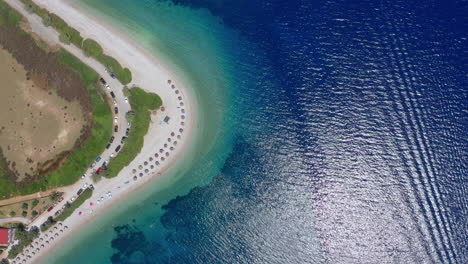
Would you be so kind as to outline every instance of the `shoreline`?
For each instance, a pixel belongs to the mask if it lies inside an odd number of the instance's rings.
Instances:
[[[170,68],[159,61],[154,56],[107,24],[101,22],[95,17],[87,15],[84,11],[67,1],[53,0],[37,0],[36,3],[61,17],[72,27],[78,30],[84,38],[91,38],[100,43],[106,53],[115,58],[124,66],[132,70],[133,80],[128,86],[137,86],[147,91],[154,92],[162,98],[165,111],[158,111],[156,115],[151,116],[151,122],[148,132],[143,139],[145,143],[139,155],[113,179],[104,178],[95,185],[96,189],[104,186],[106,190],[111,189],[116,198],[109,199],[93,207],[88,202],[95,202],[103,193],[95,190],[91,198],[78,208],[75,213],[62,223],[70,228],[50,244],[33,257],[30,261],[39,262],[52,252],[56,250],[59,243],[69,239],[71,235],[99,215],[107,212],[120,201],[134,194],[136,190],[140,189],[147,183],[160,179],[162,174],[167,172],[187,150],[190,144],[189,138],[193,136],[196,114],[195,104],[184,84]],[[185,123],[181,139],[174,152],[161,166],[143,176],[137,177],[136,181],[130,180],[133,176],[131,171],[148,160],[150,156],[154,158],[159,146],[166,145],[166,134],[176,130],[173,124],[180,124]],[[172,124],[165,124],[161,121],[167,115],[175,115],[171,119]],[[186,112],[177,117],[181,104]],[[78,211],[86,212],[80,216],[75,216]],[[94,212],[95,207],[99,207],[99,214]],[[123,184],[126,180],[130,182],[127,187]],[[28,16],[21,12],[25,17],[32,24]],[[190,118],[186,118],[186,113],[190,113]],[[175,83],[177,88],[170,87]],[[175,88],[179,91],[174,95]],[[126,52],[118,52],[123,49]]]

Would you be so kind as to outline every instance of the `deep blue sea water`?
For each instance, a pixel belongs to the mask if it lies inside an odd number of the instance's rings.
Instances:
[[[190,19],[172,21],[175,35],[178,27],[198,27],[215,40],[219,49],[210,54],[196,37],[180,47],[170,45],[168,33],[159,35],[160,47],[166,43],[168,53],[192,54],[215,61],[209,65],[227,65],[215,77],[219,93],[227,96],[218,106],[227,108],[222,111],[226,120],[217,127],[228,140],[217,139],[217,150],[205,155],[216,161],[214,167],[201,178],[199,169],[185,174],[185,179],[201,179],[168,199],[162,199],[159,193],[128,209],[128,215],[86,241],[91,242],[64,255],[68,263],[394,263],[468,263],[468,146],[467,27],[468,1],[371,1],[319,1],[175,0],[115,1],[99,0],[100,5],[121,16],[127,10],[129,20],[143,27],[161,18],[155,10],[179,10],[211,18],[205,23]],[[181,70],[191,71],[200,78],[204,73],[188,61],[180,61]],[[211,166],[208,158],[198,163],[198,167]],[[200,46],[184,52],[183,47],[195,47],[195,43]],[[209,94],[203,94],[203,100],[211,101]]]

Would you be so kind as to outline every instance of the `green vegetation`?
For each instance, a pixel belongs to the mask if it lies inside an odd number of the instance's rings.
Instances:
[[[50,16],[48,15],[44,16],[42,19],[42,23],[47,27],[51,26],[52,25],[52,21]]]
[[[16,212],[15,211],[11,211],[9,215],[12,217],[15,217],[16,216]]]
[[[12,9],[11,9],[8,11],[8,15],[7,20],[8,24],[9,24],[13,26],[17,26],[19,23],[22,17],[18,12]]]
[[[15,10],[9,7],[5,2],[1,1],[0,2],[0,26],[5,25],[17,26],[21,20],[22,16]]]
[[[97,58],[101,56],[103,52],[103,50],[101,46],[95,41],[91,39],[85,39],[83,42],[82,47],[84,54],[89,57],[91,56]]]
[[[93,127],[90,135],[83,147],[75,151],[69,158],[63,167],[44,178],[42,178],[36,183],[21,190],[22,193],[31,193],[40,190],[44,190],[48,188],[73,184],[85,172],[87,168],[93,161],[104,150],[108,140],[111,136],[112,132],[112,113],[103,93],[93,87],[98,79],[98,74],[71,54],[62,49],[58,53],[59,62],[65,66],[78,72],[81,78],[88,89],[90,95],[93,108]]]
[[[100,45],[95,41],[91,39],[83,40],[79,32],[75,29],[71,27],[62,19],[56,15],[38,6],[31,0],[21,0],[27,10],[35,13],[42,18],[45,25],[50,25],[56,29],[60,33],[59,37],[60,41],[68,45],[72,43],[79,48],[81,48],[86,56],[91,56],[108,68],[110,72],[114,73],[117,79],[124,85],[130,83],[132,79],[132,74],[128,68],[123,68],[117,60],[107,55],[103,54],[103,51]]]
[[[27,211],[22,211],[22,216],[25,217],[27,216]]]
[[[31,206],[32,209],[36,207],[39,203],[39,200],[38,199],[34,199],[32,202],[32,208]]]
[[[162,101],[160,97],[153,93],[148,93],[139,88],[133,88],[129,90],[130,95],[129,100],[134,114],[134,118],[130,132],[126,142],[123,146],[119,154],[110,163],[107,169],[109,174],[107,176],[111,178],[114,177],[126,166],[134,159],[141,150],[143,146],[143,139],[149,129],[151,110],[157,109],[162,105]]]
[[[71,42],[71,36],[70,36],[65,32],[60,32],[59,39],[61,42],[67,45],[69,45]]]
[[[54,219],[56,222],[63,221],[66,219],[80,206],[88,199],[92,196],[93,191],[91,189],[87,188],[87,189],[83,191],[83,192],[73,203],[69,204],[69,207],[66,207],[63,211],[58,217]]]
[[[130,83],[132,79],[132,75],[129,69],[127,68],[122,68],[122,67],[118,61],[112,57],[104,54],[100,56],[95,58],[108,69],[108,71],[114,73],[117,79],[124,85]]]
[[[29,209],[28,208],[28,204],[27,203],[23,203],[22,205],[22,209],[25,210]]]
[[[31,244],[33,240],[39,236],[39,231],[37,228],[33,228],[29,231],[26,231],[26,230],[24,226],[25,225],[19,224],[16,230],[15,237],[19,242],[20,243],[14,246],[9,250],[8,257],[11,258],[15,258],[18,254],[22,252],[24,248]]]

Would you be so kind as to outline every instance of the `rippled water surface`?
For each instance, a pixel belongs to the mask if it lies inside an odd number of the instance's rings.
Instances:
[[[466,62],[467,39],[466,28],[467,1],[299,1],[266,1],[178,0],[174,2],[149,0],[143,1],[116,1],[98,0],[103,13],[106,7],[147,29],[146,34],[152,30],[166,50],[185,58],[196,56],[214,58],[210,65],[223,71],[206,73],[194,71],[196,64],[179,64],[180,68],[203,78],[216,79],[215,85],[194,87],[205,92],[198,103],[211,101],[209,90],[216,91],[217,100],[225,92],[227,99],[214,107],[224,114],[225,120],[210,129],[220,129],[228,140],[214,139],[221,147],[201,153],[195,168],[215,165],[216,171],[204,174],[198,169],[185,171],[179,182],[191,181],[179,192],[176,181],[163,195],[159,192],[128,207],[119,220],[113,219],[100,235],[89,236],[87,242],[97,242],[92,249],[82,246],[63,255],[75,264],[97,256],[96,263],[458,263],[468,263],[468,169],[467,165],[468,97]],[[182,38],[179,28],[189,24],[199,28],[217,49],[208,49],[200,37],[178,45],[163,45]],[[157,24],[168,18],[158,12],[162,7],[167,17],[172,10],[182,10],[164,32],[157,29]],[[142,8],[129,8],[131,4]]]

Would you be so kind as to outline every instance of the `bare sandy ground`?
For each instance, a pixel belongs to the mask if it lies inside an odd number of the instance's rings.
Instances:
[[[52,251],[75,231],[79,230],[88,223],[98,214],[104,214],[109,207],[149,182],[159,178],[179,158],[185,153],[194,127],[196,116],[195,105],[186,88],[187,86],[179,80],[174,72],[162,62],[146,52],[139,46],[109,26],[88,15],[66,2],[58,0],[39,0],[35,2],[63,18],[69,25],[79,30],[84,38],[92,38],[100,43],[106,53],[116,58],[123,66],[127,67],[132,71],[134,80],[130,86],[135,85],[147,91],[156,93],[162,98],[164,110],[152,116],[152,120],[148,134],[144,137],[144,146],[141,152],[131,164],[122,170],[116,178],[110,179],[104,179],[97,183],[92,197],[76,210],[77,211],[56,229],[52,228],[45,234],[41,234],[43,249],[40,245],[32,247],[40,248],[38,252],[26,258],[26,254],[19,255],[20,260],[26,259],[27,263],[38,263],[42,257],[48,254]],[[34,32],[50,44],[59,45],[57,34],[50,29],[43,26],[38,17],[27,13],[18,0],[7,0],[5,1],[22,13],[29,21]],[[37,218],[31,225],[40,225],[57,210],[81,188],[85,182],[90,183],[89,178],[66,188],[65,200],[52,211]],[[91,59],[84,56],[75,46],[64,47],[90,66],[103,76],[107,76],[102,65]],[[115,82],[110,83],[116,93],[119,109],[124,108],[123,96],[120,85]],[[100,156],[105,160],[113,151],[107,151]],[[162,122],[166,116],[171,117],[168,123]],[[54,239],[49,238],[54,235]]]
[[[10,169],[17,172],[18,182],[24,179],[27,174],[32,175],[36,173],[38,165],[48,160],[52,160],[63,151],[71,150],[79,137],[81,129],[85,123],[83,116],[83,111],[78,101],[69,102],[59,96],[53,91],[49,91],[39,87],[31,80],[26,80],[26,72],[22,65],[17,62],[6,50],[0,50],[0,76],[2,76],[2,95],[0,99],[0,143],[4,156],[11,162]]]

